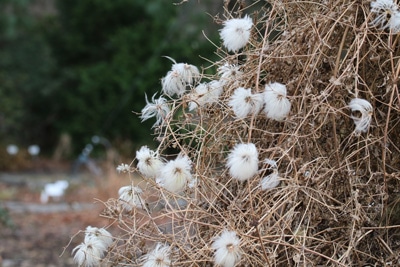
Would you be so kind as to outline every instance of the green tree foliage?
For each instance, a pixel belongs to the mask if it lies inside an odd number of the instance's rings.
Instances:
[[[44,135],[51,124],[51,115],[47,108],[51,99],[52,90],[56,88],[54,85],[53,72],[55,66],[49,48],[39,30],[34,22],[34,18],[29,15],[29,1],[23,0],[16,1],[6,0],[0,0],[0,36],[0,135],[2,143],[15,142],[25,145],[41,140],[45,140]]]
[[[130,112],[134,111],[139,112],[145,104],[143,96],[145,91],[149,97],[160,88],[159,80],[170,67],[171,62],[161,56],[168,55],[180,60],[187,60],[194,63],[202,62],[198,55],[202,52],[189,46],[180,35],[185,26],[178,23],[177,7],[166,1],[126,0],[58,0],[59,15],[50,23],[51,27],[48,34],[58,64],[61,87],[54,97],[57,104],[55,112],[56,116],[55,125],[57,132],[69,132],[73,136],[75,143],[80,145],[94,134],[99,134],[111,139],[130,139],[138,142],[150,137],[149,128],[150,123],[142,126],[137,116]],[[198,43],[202,36],[197,36],[194,38]],[[208,45],[208,49],[212,52],[212,46]]]
[[[127,139],[139,144],[145,142],[152,138],[149,130],[153,122],[149,121],[142,125],[137,115],[131,112],[140,112],[145,105],[144,92],[150,97],[161,88],[160,79],[170,68],[171,62],[161,56],[170,56],[178,61],[191,63],[200,67],[207,62],[199,56],[212,57],[213,47],[201,33],[205,23],[213,21],[200,9],[196,10],[198,3],[176,6],[173,2],[161,0],[55,0],[57,13],[46,16],[35,16],[29,11],[34,1],[27,0],[0,0],[0,134],[3,142],[13,142],[25,144],[36,143],[51,152],[61,133],[71,134],[75,152],[79,152],[94,134],[101,135],[111,140],[123,140]]]

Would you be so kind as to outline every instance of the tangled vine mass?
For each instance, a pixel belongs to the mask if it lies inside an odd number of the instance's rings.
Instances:
[[[144,146],[136,152],[136,158],[131,164],[118,165],[123,180],[140,174],[142,181],[120,189],[116,198],[107,200],[102,216],[110,219],[110,224],[119,226],[112,236],[106,229],[90,227],[86,230],[84,242],[74,249],[74,261],[81,266],[222,266],[400,266],[400,102],[398,86],[400,71],[400,15],[397,4],[391,0],[363,1],[348,0],[310,1],[224,1],[224,13],[214,17],[220,36],[215,51],[219,59],[202,69],[187,63],[178,63],[170,57],[172,67],[161,80],[160,92],[149,98],[140,115],[142,120],[156,120],[153,128],[158,147],[154,149]]]

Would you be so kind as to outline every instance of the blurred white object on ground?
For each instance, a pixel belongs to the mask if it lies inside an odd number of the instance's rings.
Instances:
[[[8,145],[6,149],[8,154],[11,155],[15,155],[17,154],[19,150],[18,146],[14,145],[15,144],[11,144],[9,145]]]
[[[41,193],[40,199],[42,203],[48,203],[50,197],[54,199],[59,200],[64,194],[69,185],[68,181],[64,180],[60,180],[53,183],[49,183],[45,184],[44,188]]]
[[[37,156],[40,152],[40,147],[37,145],[30,145],[28,148],[28,153],[32,156]]]

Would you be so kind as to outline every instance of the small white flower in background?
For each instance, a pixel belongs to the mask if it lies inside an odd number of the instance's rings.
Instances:
[[[96,239],[100,241],[104,244],[104,246],[106,249],[112,244],[113,240],[112,234],[103,228],[100,228],[88,226],[87,227],[85,231],[85,242],[86,244],[89,240],[90,239]]]
[[[163,168],[160,171],[159,182],[163,187],[169,191],[174,192],[178,192],[182,191],[187,184],[191,182],[193,178],[191,172],[191,166],[192,162],[187,156],[179,155],[176,159],[172,160],[165,164]]]
[[[228,156],[227,166],[230,174],[233,178],[238,180],[243,181],[247,180],[251,178],[257,173],[258,169],[258,152],[256,147],[252,142],[247,144],[237,144],[230,152]]]
[[[218,74],[220,77],[220,81],[222,85],[224,85],[230,82],[233,82],[235,85],[239,79],[243,76],[243,72],[241,70],[240,72],[240,67],[236,65],[232,65],[226,64],[218,68]]]
[[[78,266],[83,267],[96,267],[100,265],[100,262],[105,252],[106,247],[105,249],[103,242],[99,240],[95,239],[89,239],[77,246],[73,249],[72,253],[74,256],[74,261]]]
[[[138,167],[139,172],[143,175],[148,178],[156,178],[159,173],[161,168],[163,167],[165,163],[160,158],[157,153],[152,150],[151,150],[146,146],[142,146],[136,153],[136,157],[138,161],[137,167]]]
[[[133,207],[143,208],[144,202],[142,198],[141,199],[141,194],[144,192],[138,187],[133,186],[129,185],[130,186],[125,186],[120,188],[118,192],[119,196],[119,199],[121,203],[123,208],[128,211],[131,211]]]
[[[291,104],[289,100],[288,100],[286,96],[287,92],[286,86],[282,84],[276,82],[274,83],[270,83],[265,86],[264,99],[265,106],[264,111],[267,117],[274,120],[281,121],[286,118],[289,113],[291,108]]]
[[[127,164],[122,164],[118,165],[116,169],[118,173],[126,173],[128,172],[129,174],[130,170],[130,166]]]
[[[233,267],[241,258],[240,240],[237,236],[235,232],[233,231],[224,230],[221,235],[214,238],[214,241],[211,247],[215,250],[214,255],[214,260],[215,264],[225,267]]]
[[[384,29],[389,28],[392,33],[398,33],[400,30],[400,15],[397,4],[390,0],[377,0],[372,2],[371,3],[371,13],[375,13],[376,17],[370,24],[371,26],[376,27],[380,29]]]
[[[179,97],[183,95],[185,93],[186,89],[186,84],[184,78],[181,73],[176,70],[170,70],[165,77],[163,77],[161,81],[162,87],[163,92],[167,95],[171,97],[175,95]]]
[[[143,259],[144,263],[143,263],[142,267],[168,267],[171,265],[170,254],[170,248],[168,245],[160,244],[162,243],[157,243],[156,247],[150,252],[143,257]]]
[[[230,51],[235,52],[242,48],[248,43],[250,36],[250,32],[253,25],[252,19],[247,15],[243,18],[239,19],[231,19],[224,22],[224,27],[220,31],[220,36],[223,41],[223,45]]]
[[[153,95],[152,100],[152,102],[149,102],[146,95],[146,106],[142,109],[141,113],[142,113],[140,117],[142,122],[147,120],[153,117],[156,117],[156,121],[153,127],[160,124],[166,117],[170,112],[170,108],[168,104],[166,99],[162,97],[155,99],[155,95]]]
[[[263,96],[260,94],[252,94],[251,89],[247,89],[242,87],[238,87],[234,92],[229,101],[228,105],[232,108],[236,116],[241,119],[245,118],[249,115],[255,115],[259,113],[264,103],[263,100]]]
[[[200,73],[197,67],[196,66],[185,63],[176,63],[172,65],[172,71],[175,71],[179,73],[182,78],[187,84],[191,85],[200,79]]]
[[[367,132],[370,125],[372,119],[373,109],[372,105],[371,105],[367,100],[359,98],[355,98],[350,101],[350,102],[348,106],[350,108],[352,112],[359,112],[361,116],[356,116],[352,115],[350,116],[353,120],[356,126],[355,131],[358,135],[359,134],[363,132]]]

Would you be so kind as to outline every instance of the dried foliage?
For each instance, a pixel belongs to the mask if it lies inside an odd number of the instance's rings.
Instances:
[[[235,78],[224,80],[223,91],[217,102],[198,105],[197,109],[189,112],[188,105],[193,99],[190,91],[178,98],[168,98],[171,111],[154,129],[159,145],[156,152],[165,158],[172,157],[166,153],[172,148],[191,159],[192,163],[191,173],[197,184],[177,193],[170,192],[154,179],[143,177],[144,181],[138,185],[144,190],[141,196],[146,204],[145,208],[135,207],[129,212],[123,209],[119,199],[109,199],[102,215],[113,220],[120,230],[104,261],[120,266],[140,266],[157,243],[168,245],[172,266],[214,266],[213,242],[223,231],[234,231],[240,240],[240,253],[236,250],[238,262],[235,266],[359,266],[368,265],[379,266],[400,264],[398,252],[400,248],[399,186],[400,182],[400,111],[398,83],[400,72],[399,36],[369,25],[374,17],[367,1],[284,1],[257,2],[253,5],[264,5],[261,9],[225,1],[225,13],[214,20],[222,27],[226,19],[250,16],[254,23],[249,41],[244,48],[235,53],[218,46],[216,50],[221,59],[211,64],[210,68],[221,68],[227,64],[237,66]],[[253,94],[262,93],[266,85],[275,82],[286,85],[291,108],[289,115],[283,121],[269,120],[263,112],[238,119],[228,103],[237,87],[251,88]],[[233,179],[226,164],[229,152],[239,143],[254,143],[258,150],[259,170],[255,176],[245,181]],[[352,113],[348,105],[353,98],[363,98],[372,104],[371,124],[365,133],[356,131],[354,119],[361,114]],[[271,173],[278,173],[280,182],[276,188],[261,191],[260,180]],[[203,82],[221,79],[217,74],[211,77],[201,77]],[[189,87],[194,92],[195,85]]]

